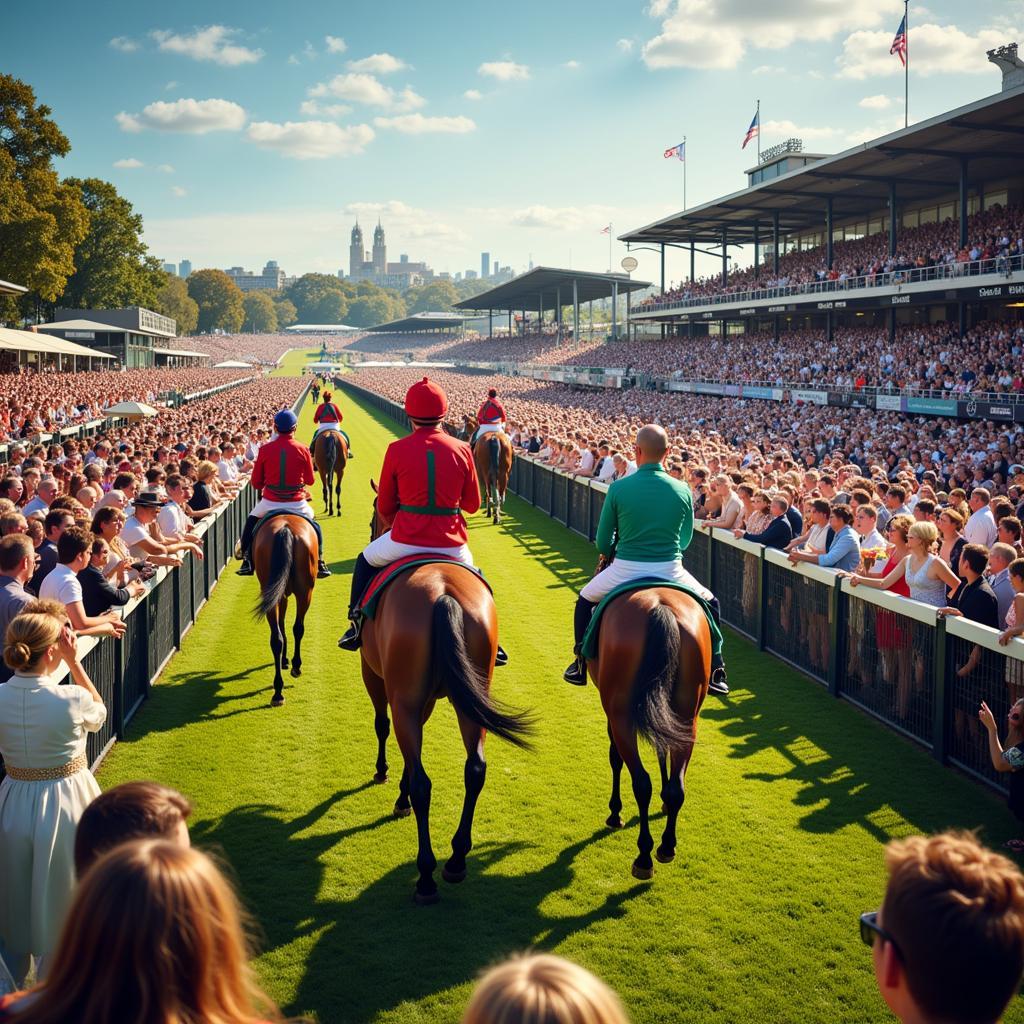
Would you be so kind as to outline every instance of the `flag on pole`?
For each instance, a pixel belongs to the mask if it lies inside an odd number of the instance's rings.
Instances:
[[[904,15],[890,49],[890,55],[894,54],[898,56],[902,64],[905,68],[907,61],[907,51],[908,45],[906,23],[906,15]]]
[[[609,224],[602,229],[600,233],[605,234],[610,234],[611,224]]]
[[[668,160],[674,156],[681,162],[685,161],[685,141],[664,151],[663,157]]]
[[[757,111],[754,116],[748,129],[740,150],[745,149],[746,145],[750,143],[751,140],[759,136],[759,111]]]

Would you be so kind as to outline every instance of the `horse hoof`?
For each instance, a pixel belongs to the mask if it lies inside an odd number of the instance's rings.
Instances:
[[[301,666],[293,664],[290,671],[290,675],[294,678],[299,678],[301,675]]]
[[[675,851],[663,850],[660,847],[655,854],[656,858],[659,863],[666,864],[673,862],[675,858]]]
[[[614,829],[623,829],[623,822],[620,816],[612,814],[606,820],[607,827]]]
[[[411,807],[401,807],[396,805],[393,810],[393,816],[396,818],[405,818],[411,815]]]
[[[654,871],[653,867],[642,867],[635,863],[632,866],[632,876],[637,879],[644,881],[651,880],[653,877]]]
[[[445,881],[452,884],[457,884],[463,882],[467,876],[467,871],[464,867],[461,871],[450,871],[446,866],[442,870],[442,876]]]
[[[374,774],[373,779],[373,783],[380,785],[385,784],[388,780],[388,774],[385,770],[385,772],[378,772]]]
[[[415,889],[413,898],[416,905],[421,906],[426,906],[433,905],[439,902],[440,898],[439,892],[435,891],[427,893],[422,893]]]
[[[283,695],[275,695],[271,701],[271,707],[280,707],[285,703],[285,699]]]
[[[281,663],[281,669],[288,669],[291,663],[288,658],[282,658]]]

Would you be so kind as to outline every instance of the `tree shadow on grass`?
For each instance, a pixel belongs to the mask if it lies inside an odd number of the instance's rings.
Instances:
[[[243,898],[262,924],[268,954],[303,937],[315,936],[313,948],[303,953],[302,976],[288,1013],[316,1013],[323,1022],[366,1021],[406,1001],[415,1002],[472,980],[481,970],[503,956],[528,947],[555,948],[571,934],[603,920],[623,916],[630,901],[649,887],[641,883],[603,896],[599,902],[559,916],[545,912],[539,904],[574,884],[573,860],[585,847],[611,833],[602,828],[563,849],[554,860],[535,870],[500,873],[503,861],[532,847],[524,841],[484,842],[475,847],[469,859],[469,879],[459,887],[440,883],[442,901],[434,907],[416,907],[411,898],[415,876],[415,826],[412,819],[396,820],[388,814],[347,827],[316,830],[339,802],[358,789],[335,794],[295,820],[283,820],[280,810],[262,804],[236,808],[217,821],[196,826],[192,833],[198,845],[221,847],[234,868]],[[323,892],[346,888],[344,877],[326,878],[325,854],[352,835],[384,828],[404,829],[408,860],[387,870],[349,900],[325,897]],[[441,832],[435,827],[437,850],[443,861]]]

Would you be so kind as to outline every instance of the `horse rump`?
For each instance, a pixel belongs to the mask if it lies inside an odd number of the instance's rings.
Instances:
[[[533,719],[524,712],[517,712],[493,700],[489,693],[487,681],[470,659],[465,641],[465,618],[462,606],[451,595],[442,595],[433,606],[431,630],[431,682],[436,689],[444,688],[456,709],[476,724],[518,746],[530,749],[529,737],[533,729]]]
[[[252,614],[254,619],[259,619],[270,614],[285,596],[290,578],[294,555],[294,534],[286,525],[277,530],[273,538],[269,572],[266,582],[263,585]]]
[[[664,604],[658,604],[650,612],[647,621],[643,654],[634,680],[630,702],[632,726],[660,752],[665,752],[693,740],[692,732],[680,719],[673,707],[673,702],[680,652],[679,624],[672,610]]]

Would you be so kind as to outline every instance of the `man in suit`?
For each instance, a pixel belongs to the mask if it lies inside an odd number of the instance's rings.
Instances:
[[[734,536],[769,547],[782,550],[793,540],[793,532],[787,513],[789,509],[789,500],[779,493],[772,499],[770,507],[773,518],[762,532],[751,533],[738,529],[733,531]]]

